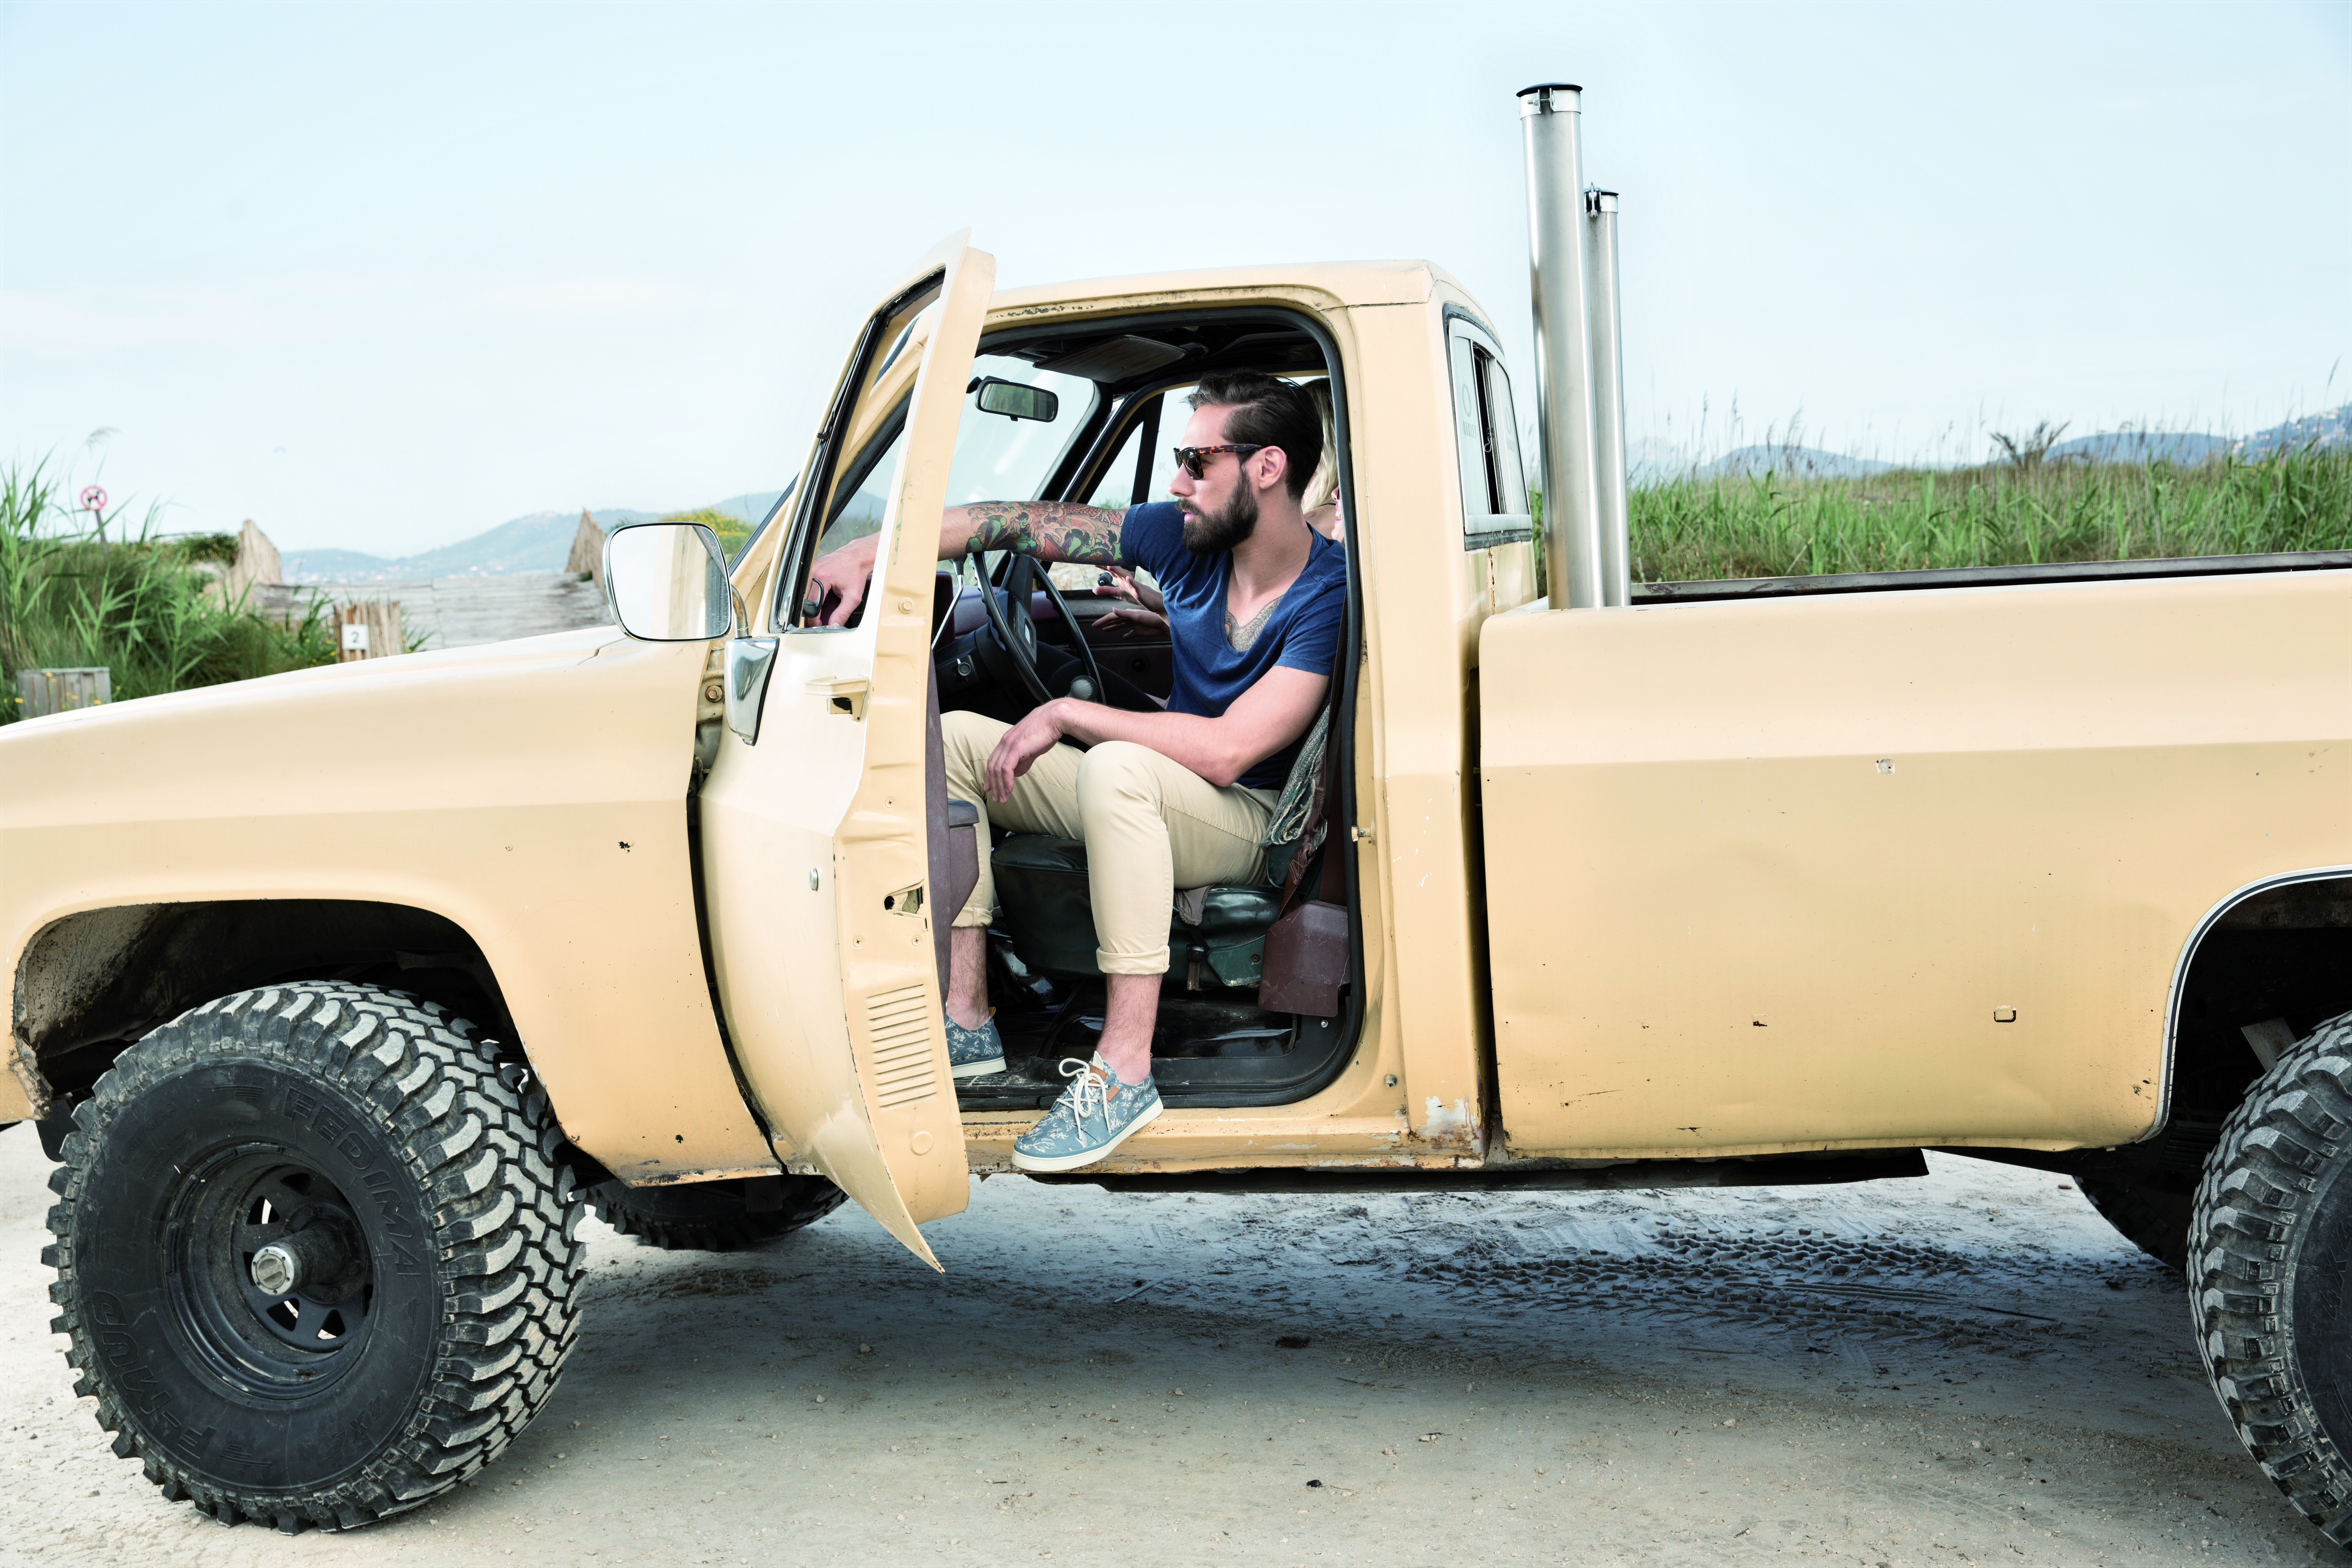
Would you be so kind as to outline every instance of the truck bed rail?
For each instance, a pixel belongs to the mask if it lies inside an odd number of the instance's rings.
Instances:
[[[1794,596],[2058,583],[2126,580],[2352,569],[2352,551],[2310,552],[2073,563],[1695,581],[1635,583],[1632,594],[1634,605]]]

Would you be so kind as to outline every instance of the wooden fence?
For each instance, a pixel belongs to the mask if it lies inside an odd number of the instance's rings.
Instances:
[[[334,613],[340,631],[338,662],[394,656],[406,651],[401,604],[397,601],[365,600],[339,605]]]
[[[24,668],[17,671],[17,701],[20,718],[29,719],[72,710],[96,706],[110,701],[110,671],[107,667],[76,668]]]

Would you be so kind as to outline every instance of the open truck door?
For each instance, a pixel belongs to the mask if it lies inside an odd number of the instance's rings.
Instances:
[[[940,1267],[917,1226],[966,1207],[969,1178],[945,1037],[936,952],[955,912],[933,894],[927,815],[929,647],[939,530],[956,426],[994,275],[994,258],[967,247],[967,230],[945,240],[913,266],[864,322],[787,512],[761,542],[771,558],[736,581],[757,585],[746,612],[753,633],[728,648],[728,727],[699,796],[700,851],[712,964],[735,1060],[781,1159],[832,1180],[921,1258]],[[875,574],[855,626],[827,627],[802,605],[809,563],[818,551],[872,529],[877,511],[881,540]]]

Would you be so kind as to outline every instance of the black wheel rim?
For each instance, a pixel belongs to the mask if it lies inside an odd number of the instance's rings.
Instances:
[[[365,1344],[374,1289],[373,1250],[362,1214],[300,1151],[247,1143],[185,1166],[166,1213],[164,1271],[167,1292],[190,1340],[223,1379],[257,1396],[289,1398],[312,1394],[350,1369]],[[298,1250],[306,1266],[289,1289],[268,1291],[255,1281],[254,1257],[272,1243]]]

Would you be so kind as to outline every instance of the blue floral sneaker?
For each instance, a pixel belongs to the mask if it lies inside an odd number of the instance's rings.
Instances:
[[[1001,1037],[992,1016],[977,1028],[967,1028],[958,1024],[950,1015],[945,1020],[950,1049],[952,1079],[959,1080],[1005,1072],[1006,1067]]]
[[[1060,1065],[1061,1075],[1073,1080],[1045,1116],[1014,1143],[1013,1162],[1017,1169],[1040,1172],[1065,1172],[1090,1164],[1106,1157],[1134,1132],[1158,1117],[1164,1109],[1153,1080],[1132,1086],[1120,1081],[1097,1053],[1087,1063],[1066,1058]]]

